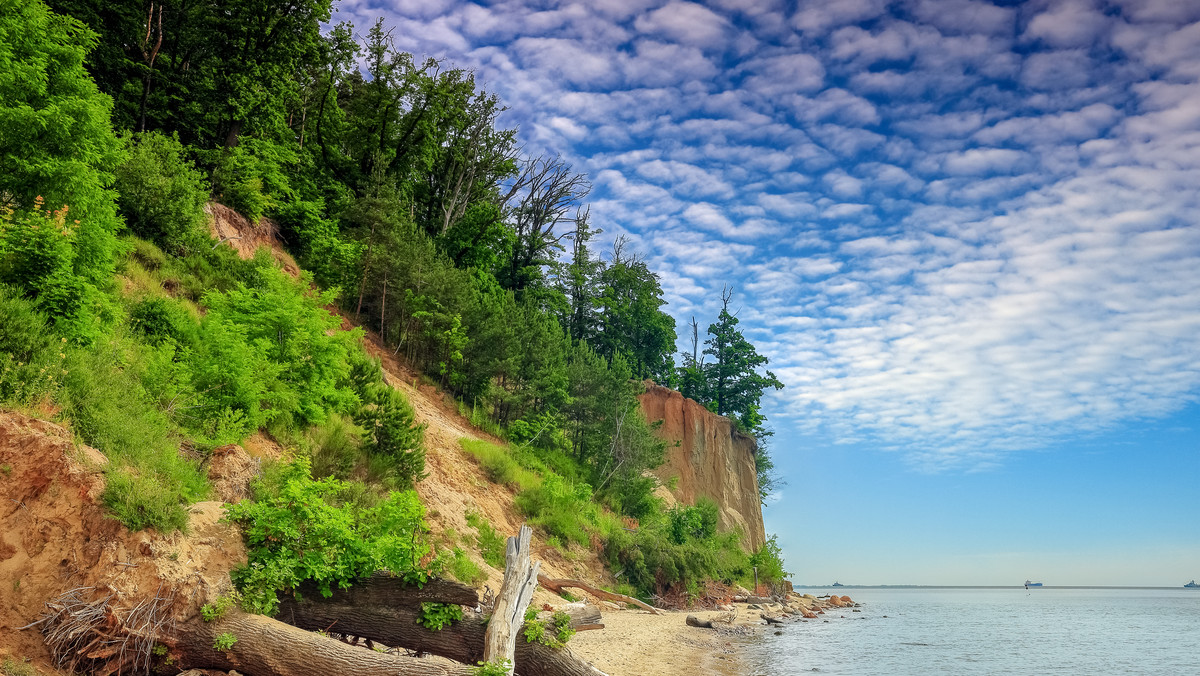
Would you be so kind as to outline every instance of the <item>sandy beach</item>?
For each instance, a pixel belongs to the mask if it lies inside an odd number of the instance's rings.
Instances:
[[[755,635],[768,629],[763,614],[787,622],[800,620],[809,612],[813,618],[836,603],[840,608],[853,604],[847,596],[845,602],[790,594],[786,603],[761,605],[743,603],[731,604],[733,611],[664,611],[658,615],[638,610],[602,610],[603,629],[578,632],[567,644],[570,650],[610,676],[640,676],[647,674],[666,676],[691,676],[695,674],[718,674],[724,676],[741,676],[746,673],[742,652]],[[689,613],[703,620],[713,621],[714,628],[701,628],[686,625]]]

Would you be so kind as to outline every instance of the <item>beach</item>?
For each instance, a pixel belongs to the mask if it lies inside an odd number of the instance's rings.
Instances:
[[[578,632],[567,644],[570,650],[610,676],[640,676],[646,674],[665,676],[690,676],[698,673],[737,676],[747,673],[745,646],[761,633],[769,630],[762,614],[788,622],[801,620],[805,611],[816,614],[829,608],[829,600],[789,594],[786,603],[757,604],[735,603],[724,606],[725,610],[709,611],[662,611],[658,615],[640,610],[602,610],[603,629]],[[688,615],[713,623],[713,628],[687,626]]]

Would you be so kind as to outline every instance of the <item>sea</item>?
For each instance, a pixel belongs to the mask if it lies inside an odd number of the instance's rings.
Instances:
[[[746,648],[746,675],[777,676],[814,673],[861,676],[1000,675],[1091,675],[1124,674],[1178,676],[1200,676],[1200,590],[1179,588],[1026,588],[848,587],[796,589],[799,593],[848,595],[860,606],[856,608],[831,609],[819,619],[768,628]]]

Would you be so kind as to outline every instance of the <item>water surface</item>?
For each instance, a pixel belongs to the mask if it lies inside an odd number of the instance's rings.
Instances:
[[[1098,589],[1044,588],[1027,590],[1020,588],[888,588],[796,589],[819,596],[836,591],[862,604],[856,613],[848,609],[833,609],[820,619],[786,625],[779,637],[769,631],[747,649],[748,673],[758,676],[778,676],[803,673],[896,676],[943,674],[1081,674],[1200,674],[1200,591],[1180,589]]]

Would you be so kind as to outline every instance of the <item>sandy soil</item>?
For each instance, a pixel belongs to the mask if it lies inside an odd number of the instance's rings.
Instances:
[[[666,612],[659,616],[643,611],[624,610],[616,611],[605,610],[602,616],[603,629],[580,632],[571,639],[568,645],[571,651],[610,676],[640,676],[646,674],[661,676],[692,676],[696,674],[716,674],[731,676],[743,674],[738,648],[742,638],[727,631],[690,627],[685,624],[687,612]]]

